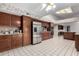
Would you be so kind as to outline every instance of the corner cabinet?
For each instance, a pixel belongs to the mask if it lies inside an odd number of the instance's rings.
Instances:
[[[10,26],[11,24],[11,15],[9,14],[0,12],[0,26]]]
[[[12,15],[11,16],[11,26],[18,27],[22,26],[21,25],[21,17],[20,16]]]

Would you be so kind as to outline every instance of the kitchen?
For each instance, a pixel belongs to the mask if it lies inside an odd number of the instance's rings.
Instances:
[[[77,53],[79,50],[78,31],[79,31],[78,27],[76,23],[74,24],[68,25],[69,22],[69,24],[71,23],[78,22],[78,17],[74,18],[62,19],[63,18],[60,18],[64,16],[61,14],[62,16],[60,17],[55,16],[58,15],[56,9],[54,9],[52,4],[50,3],[42,4],[44,3],[10,3],[12,4],[8,3],[3,3],[1,4],[0,5],[0,55],[21,55],[25,56],[28,55],[33,55],[31,56],[36,55],[66,55],[65,52],[69,55],[73,54],[75,54],[70,51],[74,51],[77,55]],[[65,7],[63,5],[67,5],[67,6],[65,9],[61,8],[64,10],[70,10],[73,8],[68,7],[68,6],[72,5],[72,7],[75,8],[74,5],[77,6],[77,5],[73,3],[74,4],[66,3],[68,4],[59,3],[61,4],[58,3],[54,4],[59,10],[60,5],[62,5],[61,7]],[[40,9],[41,7],[42,9],[43,5],[47,5],[45,9],[44,10],[44,11]],[[53,8],[47,12],[47,9],[50,6]],[[70,31],[70,27],[72,30],[74,31]],[[54,10],[53,11],[53,12],[50,11]],[[61,52],[61,53],[58,52],[62,51]],[[59,11],[61,11],[60,9]],[[74,30],[75,28],[75,32]],[[56,14],[53,14],[54,13]],[[66,15],[65,16],[66,18]],[[66,52],[67,51],[69,52]]]
[[[54,31],[51,31],[51,23],[50,22],[42,21],[38,20],[28,16],[20,16],[7,13],[3,12],[0,12],[0,52],[5,51],[16,48],[29,45],[32,44],[34,45],[35,44],[42,42],[44,40],[45,40],[49,39],[53,37],[53,34],[50,34]]]

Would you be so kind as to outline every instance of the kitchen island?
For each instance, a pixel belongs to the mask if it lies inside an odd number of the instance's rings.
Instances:
[[[75,36],[75,47],[78,52],[79,50],[79,33],[76,33]]]
[[[63,33],[64,39],[73,40],[74,40],[75,36],[75,32],[65,32]]]

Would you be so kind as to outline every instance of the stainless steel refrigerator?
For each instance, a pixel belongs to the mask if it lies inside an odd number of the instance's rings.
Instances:
[[[42,24],[39,22],[32,22],[32,44],[36,44],[42,42],[42,34],[41,36],[42,30]]]

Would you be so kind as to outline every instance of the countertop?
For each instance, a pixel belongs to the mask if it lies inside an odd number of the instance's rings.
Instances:
[[[79,35],[79,32],[76,32],[75,35]]]
[[[74,31],[75,35],[79,35],[79,32],[75,32]]]
[[[41,33],[46,32],[52,32],[50,31],[44,31]]]
[[[15,33],[13,34],[0,34],[1,35],[19,35],[23,33]]]

